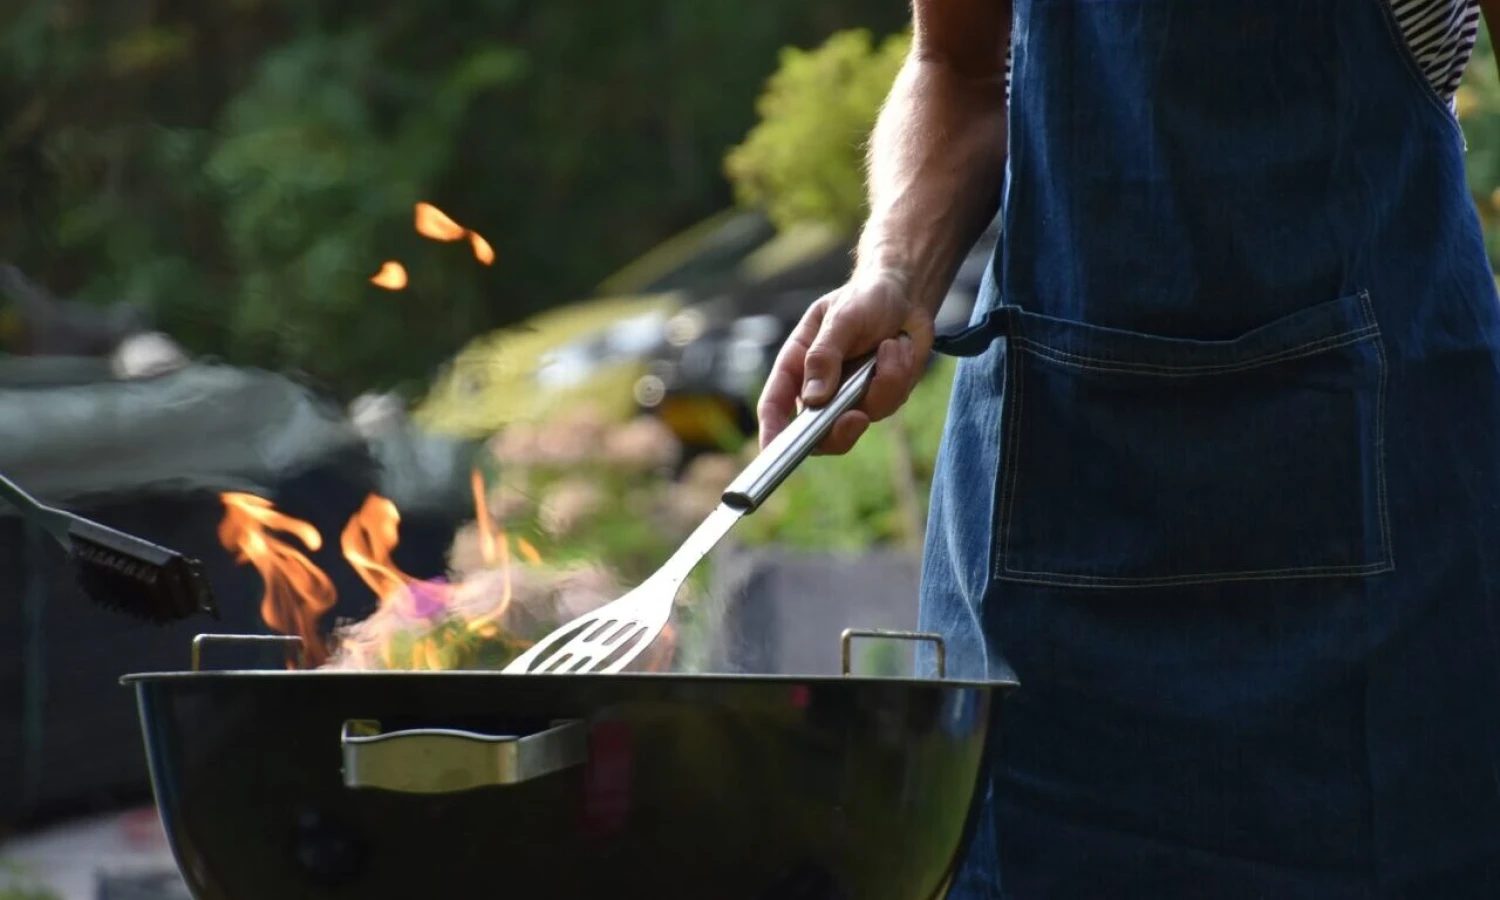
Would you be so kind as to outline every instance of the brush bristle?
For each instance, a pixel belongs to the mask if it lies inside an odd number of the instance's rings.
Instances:
[[[101,606],[159,624],[185,619],[200,611],[217,617],[217,611],[196,563],[170,551],[148,545],[155,552],[148,554],[129,554],[75,530],[72,536],[72,550],[80,586],[92,601]]]

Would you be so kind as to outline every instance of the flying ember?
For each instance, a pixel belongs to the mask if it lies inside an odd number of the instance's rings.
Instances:
[[[387,261],[381,267],[377,274],[370,278],[370,282],[375,285],[395,292],[403,289],[408,285],[408,276],[404,267],[399,262]]]

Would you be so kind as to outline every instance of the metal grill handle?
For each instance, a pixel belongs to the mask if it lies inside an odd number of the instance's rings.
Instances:
[[[934,633],[876,629],[851,629],[843,630],[841,637],[841,671],[844,676],[851,675],[851,650],[852,640],[857,637],[866,638],[900,640],[931,643],[935,645],[937,673],[939,679],[946,678],[946,652],[944,640],[941,635]]]
[[[582,720],[560,720],[542,732],[525,736],[500,736],[450,729],[418,729],[381,733],[379,723],[369,720],[347,720],[341,736],[344,786],[353,789],[373,789],[412,794],[437,794],[461,792],[479,788],[520,784],[585,763],[588,753],[588,727]]]
[[[202,650],[203,646],[210,643],[228,644],[233,643],[244,644],[267,643],[276,643],[296,646],[298,655],[298,667],[305,669],[307,665],[306,648],[301,636],[292,635],[251,635],[229,634],[199,634],[193,638],[191,650],[191,671],[196,672],[201,671]]]

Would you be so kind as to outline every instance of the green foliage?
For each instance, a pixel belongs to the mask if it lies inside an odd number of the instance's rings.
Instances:
[[[1467,144],[1466,161],[1468,180],[1478,213],[1484,226],[1486,243],[1492,264],[1500,263],[1500,229],[1495,228],[1500,210],[1500,77],[1497,73],[1493,44],[1487,30],[1481,30],[1474,57],[1456,97],[1460,120]]]
[[[346,396],[369,389],[414,386],[473,336],[584,294],[602,277],[666,236],[726,205],[730,193],[719,172],[723,152],[752,125],[754,98],[781,48],[852,26],[899,28],[907,11],[882,0],[772,0],[748,5],[727,0],[521,3],[516,0],[457,0],[434,7],[388,0],[223,0],[201,3],[56,4],[50,0],[16,0],[0,8],[0,253],[57,293],[101,303],[138,301],[190,349],[244,364],[302,370]],[[412,203],[430,201],[490,241],[498,257],[492,269],[477,265],[463,243],[435,244],[412,233]],[[406,291],[384,292],[367,281],[387,258],[402,261],[411,275]]]
[[[219,315],[226,351],[235,357],[259,356],[287,366],[311,365],[322,354],[338,353],[343,367],[366,383],[379,381],[398,354],[387,328],[365,328],[373,319],[407,326],[418,347],[428,331],[420,327],[436,307],[446,307],[445,340],[423,349],[435,354],[482,322],[484,274],[465,257],[466,247],[422,242],[408,228],[414,205],[450,162],[464,116],[477,95],[515,80],[522,69],[517,52],[476,41],[453,65],[427,78],[392,79],[391,94],[430,97],[430,103],[406,105],[383,122],[373,112],[365,85],[382,72],[381,44],[370,29],[358,29],[328,40],[311,39],[267,56],[255,81],[226,108],[223,128],[197,168],[214,197],[233,198],[222,215],[225,245],[245,277],[226,284],[228,309]],[[384,293],[366,282],[382,259],[391,257],[403,259],[413,278],[413,290],[403,294]],[[182,295],[158,288],[143,296]],[[199,308],[180,309],[183,320]],[[460,207],[449,210],[462,218],[468,211]]]
[[[48,889],[41,887],[14,887],[0,886],[0,900],[60,900],[60,895]]]
[[[59,894],[38,882],[30,871],[15,863],[5,860],[0,860],[0,900],[60,900]]]
[[[877,45],[868,30],[858,29],[837,33],[815,50],[786,49],[758,104],[760,122],[726,158],[725,168],[741,203],[762,208],[781,228],[807,222],[831,225],[850,233],[858,227],[866,213],[863,156],[880,108],[908,51],[910,34],[896,33]]]

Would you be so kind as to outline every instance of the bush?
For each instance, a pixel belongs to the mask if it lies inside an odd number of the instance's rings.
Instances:
[[[757,103],[761,122],[726,157],[725,170],[741,203],[763,209],[780,228],[806,223],[826,224],[851,233],[860,225],[866,212],[863,154],[879,111],[910,46],[909,33],[897,33],[877,45],[868,30],[840,31],[815,50],[784,49],[780,64]]]
[[[1486,31],[1482,32],[1472,61],[1456,97],[1457,110],[1467,144],[1466,158],[1468,181],[1479,216],[1484,226],[1486,243],[1492,264],[1500,260],[1500,232],[1495,227],[1500,216],[1500,85],[1492,43]]]

